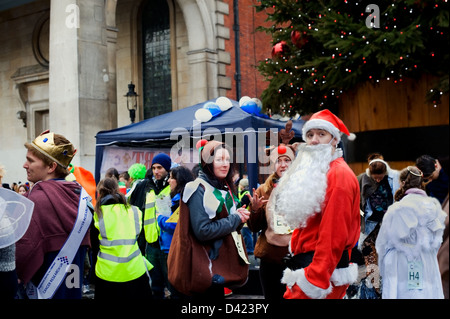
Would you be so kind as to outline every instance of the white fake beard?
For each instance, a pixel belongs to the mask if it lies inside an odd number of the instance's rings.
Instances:
[[[327,144],[311,145],[302,144],[299,148],[297,157],[292,164],[279,181],[278,186],[274,189],[273,194],[268,203],[268,209],[272,210],[274,214],[281,215],[287,224],[292,229],[305,227],[308,219],[316,213],[321,212],[321,206],[324,201],[327,187],[327,174],[331,161],[335,158],[332,153],[333,146]]]

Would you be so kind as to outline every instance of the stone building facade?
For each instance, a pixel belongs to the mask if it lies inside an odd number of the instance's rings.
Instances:
[[[170,68],[166,73],[167,83],[161,86],[170,87],[165,100],[170,101],[163,112],[169,112],[221,96],[237,99],[244,95],[259,97],[266,85],[254,65],[270,55],[271,48],[270,37],[254,31],[257,26],[264,23],[265,17],[255,12],[253,0],[59,0],[5,0],[0,3],[0,111],[0,162],[8,170],[3,182],[9,183],[27,180],[23,166],[25,152],[24,143],[32,140],[43,130],[48,129],[65,135],[79,149],[73,163],[94,171],[95,153],[95,136],[97,132],[131,124],[125,96],[132,81],[139,96],[136,122],[145,119],[159,93],[152,95],[153,87],[143,79],[156,76],[156,69],[147,67],[146,53],[155,61],[154,52],[164,51]],[[156,34],[151,20],[159,21],[159,14],[167,15],[167,26],[165,32],[166,49],[155,48]],[[239,14],[236,20],[234,13],[235,8]]]

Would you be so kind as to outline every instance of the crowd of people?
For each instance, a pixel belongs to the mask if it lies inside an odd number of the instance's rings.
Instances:
[[[31,182],[31,186],[29,182],[23,183],[19,181],[17,184],[17,182],[13,182],[11,185],[8,183],[2,183],[0,186],[1,187],[12,190],[22,195],[25,195],[30,189],[32,185],[32,183]]]
[[[85,281],[95,286],[95,299],[152,299],[215,300],[224,298],[227,290],[243,286],[248,280],[250,253],[259,260],[259,273],[263,296],[268,300],[295,299],[379,299],[448,298],[448,177],[439,160],[427,155],[419,157],[415,164],[399,171],[392,169],[380,153],[369,154],[367,171],[357,177],[344,160],[340,142],[342,134],[351,135],[344,123],[330,111],[324,110],[313,114],[303,127],[303,143],[289,144],[289,139],[267,149],[272,172],[258,188],[249,190],[247,178],[236,181],[232,163],[233,149],[223,142],[202,140],[198,144],[199,163],[194,170],[174,164],[168,155],[160,153],[153,157],[150,169],[138,163],[121,173],[111,167],[97,184],[90,173],[71,164],[77,150],[63,135],[47,131],[25,146],[27,151],[24,165],[29,185],[17,185],[16,191],[35,204],[29,226],[21,238],[0,248],[0,299],[81,299]],[[0,226],[7,203],[0,197]],[[0,185],[6,170],[0,165]]]

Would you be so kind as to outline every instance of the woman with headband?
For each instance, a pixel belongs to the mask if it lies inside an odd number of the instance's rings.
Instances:
[[[379,258],[380,273],[383,279],[382,292],[382,299],[443,299],[443,291],[437,258],[437,254],[442,242],[446,214],[442,209],[438,200],[427,195],[424,189],[422,172],[416,166],[409,166],[400,172],[400,181],[401,187],[395,194],[395,203],[389,207],[384,217],[376,242],[376,248]]]
[[[195,181],[187,183],[181,197],[179,219],[176,227],[168,256],[168,279],[176,290],[182,294],[190,296],[195,300],[212,300],[224,298],[224,287],[231,289],[244,285],[248,277],[248,268],[249,262],[245,249],[245,245],[240,234],[240,229],[248,220],[250,213],[246,208],[241,206],[235,191],[232,179],[234,170],[232,164],[232,149],[224,143],[215,140],[211,141],[201,140],[197,145],[200,157],[200,169],[198,177]]]
[[[400,186],[399,183],[399,172],[390,168],[390,167],[381,154],[377,153],[372,153],[368,158],[369,165],[365,173],[360,174],[358,177],[361,193],[361,197],[360,201],[361,209],[364,213],[364,219],[361,226],[362,232],[366,235],[370,234],[382,219],[389,205],[393,203],[393,198],[395,193]]]
[[[364,214],[361,220],[361,235],[359,247],[361,251],[364,262],[366,275],[361,281],[359,292],[359,298],[364,299],[377,299],[381,297],[379,288],[381,284],[378,269],[377,255],[375,248],[375,242],[382,219],[389,206],[394,202],[394,195],[399,187],[399,172],[390,168],[387,162],[385,162],[383,156],[378,153],[374,153],[368,156],[369,165],[365,173],[360,174],[358,178],[361,196],[360,201],[360,209]]]

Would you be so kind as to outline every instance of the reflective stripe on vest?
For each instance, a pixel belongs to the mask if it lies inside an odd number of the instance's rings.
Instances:
[[[140,250],[139,249],[130,255],[126,257],[119,257],[105,253],[100,251],[98,255],[98,257],[114,262],[119,263],[125,263],[129,262],[133,259],[141,254]]]
[[[160,233],[160,230],[157,223],[156,216],[156,197],[159,196],[170,196],[170,186],[168,185],[157,195],[154,190],[150,190],[146,197],[146,200],[144,216],[144,231],[146,240],[148,243],[152,243],[156,242]]]
[[[142,214],[137,207],[131,205],[132,215],[130,209],[120,204],[114,205],[106,205],[102,206],[102,214],[100,218],[97,213],[94,215],[95,225],[99,230],[100,250],[95,268],[97,276],[104,280],[116,282],[124,282],[136,279],[143,275],[146,271],[146,266],[149,270],[153,267],[142,255],[138,245],[137,241],[141,228],[141,218]]]
[[[238,198],[240,202],[241,202],[245,195],[250,194],[250,192],[246,190],[246,191],[243,192],[238,195]]]

